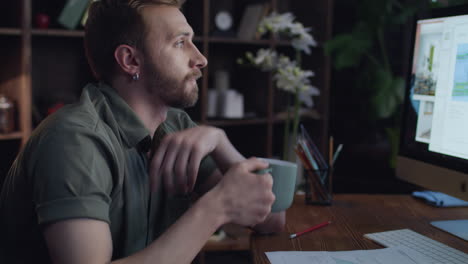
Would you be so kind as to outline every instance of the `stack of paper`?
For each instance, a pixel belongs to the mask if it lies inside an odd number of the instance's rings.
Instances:
[[[368,250],[342,251],[337,251],[333,252],[329,251],[289,251],[265,252],[271,264],[287,264],[291,263],[298,264],[367,264],[373,263],[384,264],[423,264],[432,263],[433,260],[407,247],[399,246],[382,249]]]

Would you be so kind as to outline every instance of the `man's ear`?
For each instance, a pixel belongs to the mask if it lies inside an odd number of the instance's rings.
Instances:
[[[141,73],[141,65],[142,67],[141,61],[138,50],[133,47],[128,45],[122,44],[117,47],[114,52],[114,57],[119,67],[123,72],[128,74],[131,76]]]

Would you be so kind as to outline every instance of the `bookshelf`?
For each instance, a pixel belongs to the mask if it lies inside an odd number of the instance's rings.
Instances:
[[[61,9],[64,5],[65,0],[38,1],[26,0],[4,2],[0,18],[0,41],[7,52],[2,53],[3,66],[0,72],[0,93],[4,93],[16,103],[16,131],[10,134],[0,134],[0,156],[17,152],[30,136],[31,132],[45,115],[47,108],[58,102],[71,103],[77,100],[83,86],[93,79],[85,58],[82,44],[84,33],[82,29],[74,30],[66,30],[59,26],[56,21]],[[188,0],[183,10],[196,35],[194,42],[208,59],[209,65],[203,70],[204,76],[199,84],[200,94],[198,105],[186,110],[196,122],[220,127],[224,129],[237,148],[247,156],[261,156],[265,157],[280,156],[282,152],[282,145],[284,117],[284,94],[274,88],[271,75],[257,70],[237,65],[235,60],[247,51],[255,51],[261,47],[274,47],[283,52],[292,52],[289,42],[272,39],[242,40],[232,36],[216,36],[212,34],[213,24],[214,0]],[[235,0],[233,4],[233,28],[236,29],[245,6],[254,2],[268,2],[273,10],[280,12],[291,11],[305,26],[313,28],[313,34],[320,46],[313,49],[312,55],[303,57],[305,68],[313,70],[316,74],[311,83],[321,90],[321,95],[314,98],[315,106],[302,119],[322,152],[326,153],[328,138],[330,60],[323,55],[322,43],[331,37],[333,0],[315,0],[311,1],[291,0]],[[207,113],[207,92],[214,84],[214,71],[220,68],[228,70],[231,75],[231,86],[244,95],[245,112],[253,113],[249,118],[235,119],[208,118]],[[48,29],[37,29],[34,22],[35,15],[40,12],[49,14],[51,23]],[[11,164],[2,164],[0,171],[1,176]],[[3,151],[7,146],[10,151]]]

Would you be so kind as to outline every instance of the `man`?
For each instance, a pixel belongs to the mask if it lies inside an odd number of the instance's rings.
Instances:
[[[41,123],[15,161],[5,181],[0,197],[0,259],[2,263],[109,263],[190,263],[213,232],[227,222],[252,227],[261,232],[279,231],[284,227],[284,213],[269,214],[273,200],[271,175],[258,175],[252,172],[268,167],[265,163],[254,158],[246,160],[235,150],[222,130],[205,126],[195,126],[185,113],[169,107],[189,107],[197,101],[198,88],[196,82],[207,62],[192,42],[193,31],[179,10],[181,3],[176,0],[103,0],[92,3],[85,35],[85,45],[88,59],[96,76],[102,82],[86,86],[78,103],[63,108]],[[194,192],[200,197],[189,209],[185,207],[185,197]]]

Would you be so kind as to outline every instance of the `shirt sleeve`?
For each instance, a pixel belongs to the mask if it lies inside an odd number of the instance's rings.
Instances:
[[[95,134],[90,131],[80,131],[79,128],[72,131],[51,132],[42,139],[35,154],[35,163],[31,172],[33,191],[33,200],[35,204],[39,224],[44,224],[61,220],[76,218],[91,218],[109,222],[109,205],[111,201],[110,195],[113,185],[112,180],[110,152],[106,148],[104,142]]]

